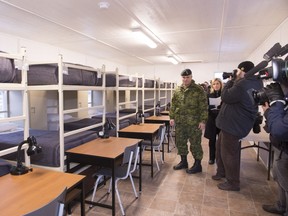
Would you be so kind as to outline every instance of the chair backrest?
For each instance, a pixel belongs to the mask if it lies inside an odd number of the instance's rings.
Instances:
[[[65,199],[67,191],[67,188],[65,188],[57,197],[50,202],[44,206],[43,206],[36,210],[25,215],[23,216],[63,216],[64,211]]]
[[[130,146],[126,147],[124,153],[122,164],[128,165],[127,166],[127,176],[130,173],[135,171],[137,165],[139,154],[139,150],[140,148],[137,142],[137,144]]]
[[[161,125],[159,128],[158,132],[157,139],[159,145],[162,145],[163,142],[165,137],[166,130],[166,126],[165,125]]]
[[[132,161],[133,167],[130,168],[130,173],[132,173],[136,170],[138,161],[139,161],[139,156],[140,148],[138,145],[135,153],[135,155],[133,152],[133,160]]]

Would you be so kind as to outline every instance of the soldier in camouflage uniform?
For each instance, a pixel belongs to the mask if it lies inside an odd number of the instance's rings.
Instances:
[[[205,123],[208,117],[207,97],[205,93],[201,87],[195,83],[195,82],[192,78],[192,73],[190,69],[185,69],[181,74],[183,84],[175,90],[172,99],[171,108],[169,113],[171,126],[176,125],[175,129],[176,131],[176,144],[178,151],[178,155],[180,155],[181,159],[180,163],[173,167],[174,170],[179,170],[185,168],[187,173],[192,174],[197,173],[202,171],[201,161],[203,157],[203,150],[201,144],[202,131],[205,127]],[[190,150],[193,156],[195,161],[193,166],[188,170],[187,154],[189,153],[187,141],[189,140],[190,144]]]

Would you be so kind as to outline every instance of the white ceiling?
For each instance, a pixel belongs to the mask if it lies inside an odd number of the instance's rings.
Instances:
[[[288,17],[288,0],[102,0],[110,4],[109,9],[100,9],[98,4],[100,0],[0,0],[0,31],[6,33],[68,49],[100,58],[104,58],[127,66],[151,64],[169,64],[167,56],[170,53],[176,54],[182,62],[190,62],[194,60],[202,60],[206,62],[227,62],[244,60],[253,51]],[[142,44],[133,37],[131,29],[135,26],[139,26],[152,34],[159,39],[158,48],[152,49]]]

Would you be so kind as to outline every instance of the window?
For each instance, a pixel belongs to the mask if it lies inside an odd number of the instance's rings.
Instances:
[[[223,79],[223,72],[214,72],[214,78],[218,78],[222,80],[223,83],[225,83],[230,79]]]
[[[93,92],[92,91],[88,91],[88,107],[92,107],[92,102]]]
[[[224,73],[222,72],[215,72],[214,74],[214,78],[221,78],[219,79],[223,80],[222,74]]]
[[[7,116],[7,91],[0,91],[0,118],[6,118]]]

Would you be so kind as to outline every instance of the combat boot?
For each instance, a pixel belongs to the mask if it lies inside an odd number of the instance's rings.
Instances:
[[[178,170],[186,168],[184,169],[187,169],[188,168],[187,155],[181,155],[181,160],[178,164],[173,167],[174,170]]]
[[[196,174],[194,173],[202,172],[202,169],[201,160],[198,160],[196,159],[193,165],[190,169],[186,169],[186,173],[191,174]]]

